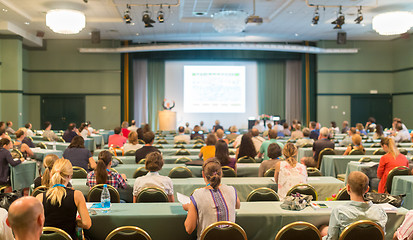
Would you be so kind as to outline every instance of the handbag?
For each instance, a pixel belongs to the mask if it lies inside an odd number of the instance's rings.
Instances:
[[[15,192],[5,193],[0,193],[0,207],[5,209],[8,211],[9,208],[12,203],[16,200],[21,197],[21,192],[17,191],[13,191]]]
[[[384,203],[388,203],[398,208],[403,204],[404,200],[403,198],[407,195],[405,194],[403,194],[395,196],[392,195],[387,193],[380,193],[368,192],[364,195],[364,199],[372,201],[372,202],[377,204]]]
[[[293,210],[298,211],[303,209],[310,205],[310,203],[313,197],[310,195],[306,195],[298,193],[296,193],[286,197],[280,207],[286,210]]]

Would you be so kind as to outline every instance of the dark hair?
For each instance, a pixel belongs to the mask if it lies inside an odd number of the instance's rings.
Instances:
[[[376,119],[373,117],[369,117],[368,120],[369,122],[374,123],[376,122]]]
[[[121,128],[119,127],[115,127],[114,130],[114,134],[120,134],[121,132]]]
[[[153,132],[151,131],[147,131],[149,132],[145,132],[143,135],[143,139],[146,144],[149,144],[154,140],[155,136]]]
[[[15,133],[16,139],[17,139],[24,135],[25,132],[22,130],[17,130]]]
[[[181,125],[178,129],[179,134],[180,133],[184,133],[185,132],[185,128],[182,126]]]
[[[0,128],[0,136],[4,134],[5,132],[5,128]]]
[[[272,129],[268,131],[268,135],[270,139],[276,139],[278,135],[277,130],[273,129]]]
[[[317,124],[315,123],[317,122],[311,121],[310,123],[310,127],[314,129],[315,129]]]
[[[32,123],[26,123],[25,126],[25,128],[29,128],[31,124]]]
[[[138,139],[144,140],[143,139],[143,135],[144,133],[142,128],[138,128],[136,131],[138,135]]]
[[[206,145],[216,145],[217,139],[215,135],[213,134],[208,134],[205,143],[206,141]]]
[[[76,124],[74,123],[70,123],[68,126],[68,130],[71,131],[73,131],[74,128],[76,128]]]
[[[153,152],[146,155],[145,168],[146,170],[151,171],[157,171],[161,170],[164,163],[162,156],[160,152]]]
[[[6,124],[6,126],[10,126],[12,123],[12,121],[7,121]]]
[[[75,136],[72,140],[69,146],[67,147],[70,148],[85,148],[84,144],[84,140],[82,136]]]
[[[402,123],[397,122],[399,123],[396,124],[396,128],[395,126],[396,130],[398,130],[399,131],[403,129]]]
[[[98,184],[106,184],[108,176],[108,174],[106,170],[107,166],[109,165],[112,160],[112,155],[109,151],[105,150],[101,152],[100,152],[98,156],[98,160],[97,165],[95,170],[96,182]]]
[[[268,157],[272,159],[276,159],[281,156],[282,152],[282,150],[278,144],[276,143],[272,143],[268,146],[267,153]]]
[[[45,123],[44,121],[44,129],[45,129],[51,125],[51,122],[50,121],[46,121]]]
[[[5,123],[2,121],[0,121],[0,129],[3,128],[3,127]]]
[[[311,133],[310,129],[309,128],[305,128],[301,131],[303,132],[303,136],[305,137],[309,137]]]
[[[136,121],[134,120],[131,121],[131,126],[132,126],[136,125]]]
[[[257,154],[257,152],[254,145],[250,134],[249,133],[242,135],[241,142],[239,147],[239,151],[238,158],[240,158],[246,156],[248,156],[254,158]]]
[[[79,128],[79,132],[82,132],[83,129],[87,128],[87,124],[85,123],[81,123],[80,127]],[[115,134],[120,134],[118,133],[117,133]]]
[[[216,158],[212,158],[205,160],[202,167],[202,171],[204,172],[205,179],[206,178],[210,185],[213,189],[217,189],[219,186],[221,182],[222,172],[221,165],[218,159]]]
[[[144,133],[146,132],[150,132],[151,131],[150,126],[149,124],[145,124],[142,129]]]
[[[357,129],[355,127],[351,127],[349,131],[353,134],[356,134],[357,133]]]
[[[283,123],[283,128],[286,129],[289,127],[288,123],[286,122]]]
[[[378,136],[383,136],[383,126],[381,124],[377,124],[376,127],[376,132]]]
[[[9,145],[10,144],[10,140],[7,138],[2,138],[0,141],[0,148],[3,148],[4,145]]]
[[[219,160],[222,166],[227,166],[230,162],[230,160],[228,146],[224,140],[218,140],[215,146],[215,158]]]
[[[51,187],[49,186],[50,178],[50,173],[56,160],[60,159],[59,158],[57,155],[53,154],[48,154],[43,160],[43,164],[45,168],[45,170],[42,176],[41,177],[41,185],[48,187]]]
[[[335,121],[331,121],[331,125],[334,129],[335,127],[336,129],[337,125]]]

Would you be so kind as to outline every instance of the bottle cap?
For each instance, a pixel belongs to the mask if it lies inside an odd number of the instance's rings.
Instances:
[[[104,187],[107,187],[107,184],[104,184]]]

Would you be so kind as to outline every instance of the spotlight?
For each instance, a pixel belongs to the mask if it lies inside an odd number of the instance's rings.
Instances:
[[[362,10],[362,6],[360,6],[360,8],[358,10],[357,17],[354,21],[357,23],[355,24],[360,24],[363,20]]]
[[[160,9],[157,14],[158,15],[157,18],[159,23],[163,23],[164,21],[164,13],[162,7],[162,3],[160,6]]]
[[[129,10],[131,9],[130,5],[128,4],[126,5],[127,9],[124,14],[123,18],[124,18],[126,24],[131,24],[132,22],[132,18],[130,17],[131,15]]]
[[[315,25],[317,25],[320,18],[319,11],[318,13],[319,8],[318,4],[317,7],[314,13],[314,15],[312,19],[312,23]]]
[[[331,24],[335,24],[334,30],[335,29],[342,29],[342,25],[345,24],[345,17],[343,13],[342,12],[342,6],[340,6],[339,9],[338,16],[336,20],[331,23]]]

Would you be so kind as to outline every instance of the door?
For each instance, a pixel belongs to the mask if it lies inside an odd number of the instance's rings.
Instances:
[[[57,130],[63,130],[67,129],[68,124],[73,122],[79,127],[80,123],[85,121],[85,97],[78,95],[41,95],[41,120],[42,124],[46,121],[50,121],[52,124],[52,129]]]
[[[391,127],[392,119],[392,99],[391,95],[383,94],[378,95],[353,95],[351,98],[351,124],[353,127],[357,123],[361,123],[364,125],[367,121],[369,117],[373,117],[376,119],[376,123],[381,125],[385,128]]]

